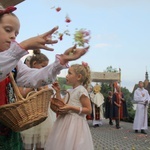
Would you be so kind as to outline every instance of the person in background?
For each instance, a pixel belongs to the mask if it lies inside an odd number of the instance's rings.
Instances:
[[[69,89],[70,97],[69,102],[65,106],[58,109],[58,114],[60,114],[56,120],[52,129],[52,131],[48,137],[47,142],[46,140],[45,150],[94,150],[94,148],[91,134],[88,123],[87,124],[86,116],[87,114],[91,114],[92,108],[91,109],[91,104],[88,93],[87,88],[90,82],[90,69],[86,62],[81,64],[75,64],[70,67],[69,68],[68,73],[66,77],[67,84],[72,86],[74,88],[70,90]],[[63,100],[64,99],[61,99],[59,84],[55,83],[52,85],[56,92],[56,98]],[[65,98],[66,101],[68,98],[68,94]]]
[[[120,120],[123,119],[127,118],[128,114],[127,112],[126,101],[125,101],[123,93],[121,92],[121,88],[118,83],[115,83],[114,91],[112,99],[113,109],[113,113],[112,118],[115,119],[116,127],[116,129],[120,129],[121,128],[120,125]]]
[[[39,69],[30,68],[26,65],[20,60],[24,55],[28,54],[27,50],[34,49],[43,49],[53,51],[53,48],[48,47],[47,44],[55,44],[59,41],[52,39],[52,34],[59,29],[55,27],[51,30],[43,34],[30,38],[19,43],[15,41],[20,29],[20,24],[19,20],[15,14],[12,12],[16,10],[16,7],[12,6],[8,7],[9,8],[4,8],[0,5],[0,93],[1,97],[0,102],[0,106],[10,103],[13,103],[15,99],[12,86],[10,80],[8,76],[11,71],[15,72],[14,73],[14,77],[16,81],[18,86],[22,87],[37,88],[42,86],[44,80],[44,84],[47,85],[53,82],[62,69],[68,68],[68,62],[79,58],[85,54],[89,48],[89,47],[80,48],[76,48],[76,45],[68,49],[61,55],[56,55],[56,59],[55,62],[43,68]],[[21,137],[19,132],[15,132],[10,129],[0,122],[0,150],[22,150],[23,146]],[[69,54],[72,53],[72,55]]]
[[[113,111],[112,113],[113,108],[112,101],[113,92],[111,90],[110,92],[109,90],[108,95],[105,102],[105,118],[108,119],[109,117],[109,124],[112,125],[113,125],[112,116]]]
[[[30,66],[30,62],[31,56],[30,55],[26,57],[24,61],[24,65],[25,63],[29,68]]]
[[[104,101],[104,97],[102,93],[100,92],[101,88],[99,84],[96,84],[94,87],[94,97],[90,100],[92,101],[93,115],[93,119],[92,124],[93,122],[93,127],[98,127],[103,124],[102,121],[104,118],[103,105]]]
[[[93,86],[91,85],[89,85],[87,91],[88,89],[89,97],[91,102],[91,107],[92,105],[92,100],[91,99],[95,98],[94,97]],[[93,109],[91,114],[86,116],[87,120],[93,120]]]
[[[46,120],[40,124],[27,130],[21,132],[21,135],[23,140],[24,150],[33,150],[31,149],[38,150],[44,150],[44,145],[48,135],[50,132],[54,122],[56,119],[56,115],[49,107],[48,112],[48,116]],[[32,68],[36,68],[39,69],[44,67],[48,65],[49,61],[49,60],[46,55],[45,55],[38,49],[34,50],[33,51],[33,56],[30,56],[29,66]],[[25,97],[29,92],[34,90],[35,89],[29,88],[23,88],[19,87],[21,94]],[[51,88],[51,86],[44,86],[37,89],[38,90],[45,88]],[[29,57],[28,55],[27,57]]]
[[[133,131],[134,129],[135,133],[138,133],[139,129],[140,130],[142,134],[147,134],[145,130],[147,130],[148,126],[148,115],[147,113],[148,105],[150,102],[150,97],[148,91],[145,89],[144,88],[143,82],[141,81],[139,81],[138,87],[134,92],[134,100],[136,104],[136,111],[133,124]]]

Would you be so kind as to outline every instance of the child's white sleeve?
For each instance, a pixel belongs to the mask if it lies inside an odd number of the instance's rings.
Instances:
[[[55,62],[45,67],[40,69],[30,68],[28,67],[20,61],[19,62],[17,66],[17,82],[18,86],[28,87],[32,87],[36,88],[38,87],[47,85],[53,83],[56,79],[57,75],[59,74],[61,70],[66,68],[69,67],[65,65],[61,65],[59,59],[57,59],[57,56]]]
[[[21,57],[22,57],[27,54],[28,54],[28,51],[25,50],[20,47],[16,42],[12,42],[10,48],[7,50],[3,52],[0,52],[0,81],[4,79],[8,74],[8,73],[12,71],[12,68],[13,70],[16,66]]]

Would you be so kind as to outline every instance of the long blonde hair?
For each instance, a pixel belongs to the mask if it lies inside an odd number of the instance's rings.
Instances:
[[[90,67],[88,65],[84,65],[83,63],[81,64],[74,64],[70,66],[74,69],[74,71],[77,75],[80,74],[82,75],[80,82],[81,82],[83,86],[87,89],[89,85],[91,82],[91,74]]]

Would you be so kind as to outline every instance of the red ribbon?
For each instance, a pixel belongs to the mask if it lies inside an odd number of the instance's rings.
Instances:
[[[7,14],[5,13],[10,13],[16,10],[17,8],[13,6],[10,6],[4,9],[0,10],[0,15]]]

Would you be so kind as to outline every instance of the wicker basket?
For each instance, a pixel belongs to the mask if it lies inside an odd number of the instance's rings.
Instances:
[[[65,102],[57,98],[55,98],[56,96],[56,92],[50,99],[50,103],[51,101],[50,107],[52,110],[54,112],[58,114],[58,111],[60,107],[64,107],[66,103],[67,104],[69,102],[70,96],[69,92],[64,90],[60,90],[63,91],[65,91],[68,95],[67,102]]]
[[[19,132],[17,131],[22,131],[39,124],[44,121],[47,117],[50,98],[53,93],[53,91],[49,89],[43,89],[37,92],[31,93],[24,99],[20,93],[20,92],[16,84],[12,75],[11,73],[10,77],[14,90],[14,91],[16,98],[16,102],[14,103],[8,104],[1,106],[0,107],[0,122],[2,123],[14,131]]]

